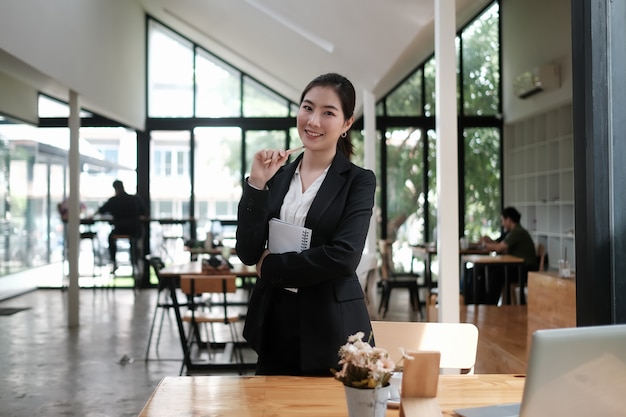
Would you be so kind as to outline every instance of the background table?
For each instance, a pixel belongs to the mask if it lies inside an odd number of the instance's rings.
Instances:
[[[239,368],[242,365],[227,363],[196,362],[192,361],[187,338],[184,329],[177,292],[179,285],[181,275],[202,275],[202,261],[192,261],[186,263],[168,266],[159,271],[160,278],[169,290],[171,299],[173,304],[181,346],[183,353],[183,359],[187,372],[191,372],[223,370],[230,370]],[[242,278],[245,286],[245,280],[257,277],[255,267],[238,264],[231,269],[230,273]],[[244,363],[242,368],[249,369],[254,369],[257,363]],[[236,305],[236,302],[230,302],[230,305]]]
[[[478,305],[477,294],[477,267],[484,269],[486,285],[488,285],[489,273],[490,266],[497,265],[503,266],[505,272],[504,295],[503,304],[511,304],[510,295],[510,283],[508,277],[508,266],[516,266],[518,270],[518,282],[520,290],[520,304],[525,304],[525,300],[523,288],[523,279],[522,268],[524,264],[523,258],[505,254],[500,255],[466,255],[462,256],[462,262],[464,266],[469,262],[474,263],[473,280],[473,303]]]
[[[436,286],[433,282],[432,277],[432,271],[431,267],[432,263],[432,258],[437,255],[437,247],[432,244],[424,244],[420,245],[411,245],[412,257],[421,260],[424,264],[424,272],[425,284],[429,290]],[[489,254],[489,250],[479,247],[473,247],[466,249],[460,249],[458,253],[462,256],[470,254]]]
[[[141,417],[200,416],[206,415],[259,417],[264,416],[309,416],[346,417],[348,414],[343,385],[331,377],[327,378],[274,376],[252,376],[248,377],[226,376],[196,376],[194,377],[167,377],[162,380],[139,415]],[[501,374],[478,374],[474,375],[440,375],[437,398],[444,416],[454,416],[453,409],[460,408],[520,402],[525,380],[524,376]],[[400,414],[397,409],[387,409],[386,417],[396,417]]]

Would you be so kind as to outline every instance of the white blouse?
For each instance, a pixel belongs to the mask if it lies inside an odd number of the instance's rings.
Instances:
[[[300,226],[304,226],[307,215],[313,200],[318,192],[327,174],[330,164],[303,194],[300,172],[300,163],[293,176],[287,193],[285,196],[280,213],[280,219],[289,223]]]
[[[280,213],[280,219],[289,223],[300,226],[304,226],[307,215],[313,200],[318,192],[327,174],[330,164],[303,194],[300,172],[300,163],[293,176],[287,193],[284,198]],[[285,290],[297,293],[298,288],[285,288]]]

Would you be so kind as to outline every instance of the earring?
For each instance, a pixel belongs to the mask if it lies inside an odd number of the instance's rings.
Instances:
[[[347,131],[343,132],[340,136],[342,137],[340,138],[346,138],[347,136]]]

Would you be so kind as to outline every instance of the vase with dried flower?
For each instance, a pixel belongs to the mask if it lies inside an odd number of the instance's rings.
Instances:
[[[385,349],[373,347],[368,342],[363,341],[364,333],[359,332],[349,337],[345,345],[341,346],[339,351],[341,370],[334,372],[335,378],[343,383],[350,417],[384,417],[386,412],[389,393],[389,384],[396,365],[390,358],[388,353]]]

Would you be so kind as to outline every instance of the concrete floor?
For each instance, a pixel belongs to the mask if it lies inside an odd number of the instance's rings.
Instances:
[[[80,289],[80,326],[71,329],[67,325],[67,292],[56,289],[40,289],[0,301],[0,307],[29,307],[10,316],[0,316],[0,372],[2,383],[0,387],[0,417],[45,416],[116,417],[137,416],[162,377],[179,375],[182,359],[182,355],[173,315],[165,319],[157,356],[153,347],[150,361],[144,361],[148,335],[157,295],[156,288],[138,291],[119,289]],[[417,321],[416,313],[410,311],[407,291],[397,290],[392,293],[391,306],[385,320]],[[250,350],[245,350],[246,362],[255,362],[257,356]]]
[[[137,416],[159,381],[164,377],[179,374],[182,361],[182,355],[172,313],[171,320],[165,319],[157,356],[152,348],[150,361],[144,359],[157,290],[144,290],[137,293],[129,289],[103,290],[82,289],[80,293],[80,327],[72,328],[67,327],[67,293],[60,290],[38,290],[0,302],[0,307],[29,307],[29,309],[7,316],[0,316],[0,373],[2,380],[0,388],[0,416],[65,416],[108,417]],[[255,353],[246,350],[246,360],[255,362]]]

